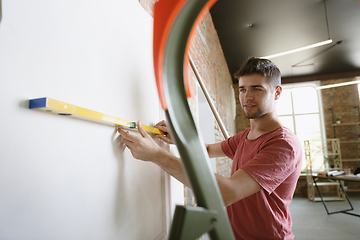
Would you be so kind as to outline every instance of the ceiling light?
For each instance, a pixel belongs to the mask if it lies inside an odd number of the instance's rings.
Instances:
[[[321,46],[332,43],[332,39],[330,37],[329,25],[328,20],[326,4],[326,0],[323,0],[324,4],[324,8],[326,24],[327,28],[328,40],[317,43],[310,45],[298,48],[291,50],[286,51],[275,54],[262,57],[262,58],[266,58],[268,59],[277,57],[293,53],[309,49]]]
[[[355,84],[359,84],[360,83],[360,79],[358,77],[355,79],[359,79],[355,81],[344,82],[344,83],[333,84],[317,87],[315,88],[317,89],[324,89],[337,87],[349,85]]]
[[[321,46],[332,43],[332,39],[330,39],[325,41],[324,41],[310,45],[298,48],[291,50],[290,50],[275,54],[262,57],[260,58],[264,58],[268,59],[277,57],[293,53],[309,49]]]

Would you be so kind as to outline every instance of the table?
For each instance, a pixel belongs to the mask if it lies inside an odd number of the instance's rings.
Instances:
[[[314,175],[313,178],[316,188],[321,199],[328,215],[333,214],[339,213],[343,213],[355,216],[360,217],[360,215],[354,213],[348,212],[353,210],[355,210],[354,209],[346,192],[341,182],[342,181],[349,181],[360,182],[360,177],[358,177],[354,175],[342,175],[336,176]],[[334,180],[338,181],[340,185],[350,206],[350,209],[345,209],[345,210],[329,212],[325,202],[320,191],[316,181],[317,179],[321,179]]]

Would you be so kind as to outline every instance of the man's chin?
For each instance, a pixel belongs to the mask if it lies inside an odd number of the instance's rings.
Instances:
[[[253,115],[246,114],[244,113],[245,118],[250,119],[256,119],[261,117],[265,115],[265,114],[260,113],[256,114],[251,114]]]

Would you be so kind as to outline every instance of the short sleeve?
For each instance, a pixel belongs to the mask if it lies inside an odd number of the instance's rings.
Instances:
[[[244,135],[244,132],[241,132],[227,139],[222,142],[221,141],[221,146],[222,150],[226,156],[230,158],[231,159],[233,159],[237,149],[242,136]]]
[[[299,151],[296,146],[287,139],[277,138],[269,141],[262,147],[256,156],[240,168],[245,171],[257,181],[261,187],[269,193],[271,193],[295,171],[298,169],[299,164],[301,164],[301,150]]]

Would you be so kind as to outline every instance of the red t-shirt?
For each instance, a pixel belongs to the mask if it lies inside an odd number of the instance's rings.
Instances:
[[[239,169],[246,171],[264,189],[227,207],[228,214],[236,239],[244,239],[248,240],[253,239],[293,239],[294,236],[291,230],[292,224],[289,208],[301,169],[302,155],[302,150],[301,145],[297,137],[288,129],[284,127],[280,127],[271,132],[262,135],[256,139],[252,140],[246,139],[250,129],[240,133],[222,142],[221,145],[223,151],[229,158],[233,159],[231,175]]]

